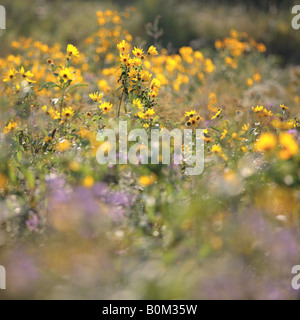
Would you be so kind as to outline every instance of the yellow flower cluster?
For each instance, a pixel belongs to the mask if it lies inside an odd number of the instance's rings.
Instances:
[[[268,110],[262,106],[258,106],[256,107],[252,107],[253,112],[258,115],[259,118],[273,116],[273,114],[271,110]]]
[[[186,124],[187,126],[191,126],[193,127],[197,125],[200,120],[202,120],[201,116],[195,111],[197,110],[191,110],[193,111],[188,111],[185,113],[186,121],[187,119]]]
[[[278,153],[279,158],[284,159],[282,160],[287,160],[291,158],[298,153],[299,148],[297,143],[294,138],[290,133],[283,132],[279,134],[279,138],[278,140],[276,135],[272,133],[263,133],[258,139],[255,144],[255,148],[257,151],[266,152],[270,152],[275,150],[279,141],[281,147]]]

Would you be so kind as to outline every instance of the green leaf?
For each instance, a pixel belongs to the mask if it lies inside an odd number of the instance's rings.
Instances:
[[[75,84],[69,87],[65,92],[66,93],[73,89],[77,87],[81,87],[88,86],[87,84],[76,83],[78,84]]]
[[[159,118],[159,116],[157,115],[153,118],[153,122],[156,122]]]
[[[60,86],[54,82],[48,82],[44,84],[43,84],[38,91],[42,91],[44,89],[48,89],[56,87],[59,87],[60,89]]]
[[[220,132],[222,131],[214,127],[210,126],[208,127],[216,131]]]
[[[22,156],[21,150],[20,152],[19,150],[16,154],[17,159],[20,163],[21,162]]]
[[[30,189],[34,189],[35,185],[35,178],[34,174],[31,170],[27,170],[25,174],[28,184],[28,185]]]
[[[16,184],[17,180],[16,175],[16,169],[12,163],[10,163],[8,169],[8,174],[10,181],[14,184]]]

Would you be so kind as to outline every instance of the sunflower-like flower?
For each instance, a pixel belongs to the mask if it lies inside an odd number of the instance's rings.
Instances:
[[[144,53],[143,49],[134,47],[134,50],[132,52],[135,57],[139,58],[144,59]]]
[[[62,68],[60,72],[60,75],[61,77],[65,82],[69,80],[73,80],[72,74],[69,68]]]
[[[212,120],[213,120],[219,117],[222,111],[221,107],[219,110],[218,108],[218,110],[215,114],[211,119]]]
[[[24,68],[25,67],[21,67],[19,71],[19,72],[22,76],[24,78],[28,81],[26,82],[32,83],[34,83],[37,82],[31,79],[34,75],[30,72],[32,71],[28,71],[26,72]]]
[[[64,108],[62,111],[62,116],[65,118],[69,118],[74,116],[74,109],[71,107],[67,107],[69,108]]]
[[[17,127],[17,123],[14,121],[10,121],[5,127],[3,130],[3,133],[6,133],[4,134],[8,133],[13,130]]]
[[[104,114],[105,114],[111,110],[112,108],[112,104],[107,102],[104,102],[100,104],[99,107],[102,111]]]
[[[149,54],[147,55],[158,55],[158,53],[156,47],[152,45],[153,46],[150,46],[147,53]]]
[[[79,58],[79,50],[74,46],[72,44],[68,44],[67,48],[67,52],[70,57],[74,56],[75,57]]]
[[[89,97],[95,102],[101,102],[102,97],[103,99],[103,94],[98,92],[94,92],[94,93],[89,94]]]
[[[129,46],[129,44],[124,40],[122,40],[118,45],[117,43],[117,48],[118,48],[120,53],[124,53],[127,49]]]
[[[142,109],[143,107],[143,105],[140,99],[136,98],[138,99],[134,99],[132,103],[133,106],[139,108],[137,109]]]
[[[144,82],[150,82],[151,80],[152,74],[151,74],[147,71],[142,71],[140,75],[141,75],[141,80]]]
[[[277,143],[277,139],[275,135],[272,133],[264,133],[262,134],[261,134],[257,141],[255,143],[255,149],[262,152],[266,152],[271,151],[275,148]]]
[[[154,78],[151,83],[150,87],[151,91],[158,91],[161,87],[161,82],[156,78]]]
[[[130,59],[130,55],[128,54],[120,54],[120,61],[123,63],[127,64],[128,60]]]
[[[7,72],[7,76],[2,80],[5,82],[6,82],[10,81],[14,79],[17,73],[17,71],[13,68],[14,69],[10,69],[8,73]]]
[[[144,112],[139,112],[138,114],[139,118],[144,119],[152,119],[152,118],[155,113],[154,109],[152,108],[150,108]]]
[[[194,116],[198,113],[194,110],[190,111],[186,111],[185,116],[185,117],[190,118],[194,117]]]

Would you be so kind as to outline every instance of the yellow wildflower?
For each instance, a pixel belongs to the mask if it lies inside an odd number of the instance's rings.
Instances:
[[[65,139],[63,140],[60,142],[59,142],[58,146],[58,150],[61,152],[63,152],[69,149],[70,145],[70,144],[69,140]]]
[[[121,62],[126,64],[130,58],[129,54],[120,54],[120,60]]]
[[[226,136],[228,132],[226,129],[224,129],[221,135],[220,140],[223,140]]]
[[[211,151],[214,153],[222,153],[222,149],[220,145],[216,145],[216,144],[212,146]]]
[[[288,160],[289,159],[293,156],[298,153],[298,145],[291,134],[284,132],[285,133],[281,133],[279,137],[279,142],[283,149],[279,151],[279,157],[284,160]]]
[[[126,50],[129,46],[129,44],[124,40],[122,40],[118,45],[117,43],[117,48],[118,48],[120,53],[122,53],[126,51]]]
[[[60,76],[62,77],[65,82],[69,80],[73,80],[72,75],[72,74],[69,68],[62,68],[60,72]]]
[[[101,93],[95,92],[90,94],[89,93],[89,97],[95,102],[101,102],[102,97],[103,99],[103,94]]]
[[[144,53],[143,49],[134,47],[134,51],[133,49],[132,52],[135,57],[143,59],[144,57]]]
[[[17,123],[13,121],[10,121],[7,125],[3,130],[3,133],[6,133],[4,134],[8,133],[13,130],[17,127]]]
[[[142,71],[140,75],[141,75],[141,78],[143,82],[149,82],[151,80],[152,74],[151,74],[147,71]]]
[[[247,81],[247,86],[251,87],[253,84],[253,80],[250,78],[248,78]]]
[[[289,108],[283,104],[281,104],[280,107],[282,110],[289,110]]]
[[[262,134],[261,134],[257,141],[255,143],[255,149],[262,152],[266,151],[267,152],[271,151],[276,147],[277,139],[275,135],[271,133],[264,133]]]
[[[233,59],[230,57],[225,57],[225,63],[229,66],[231,66],[233,62]]]
[[[69,108],[64,108],[62,112],[62,116],[66,118],[73,117],[74,115],[74,111],[72,107],[67,107]]]
[[[103,102],[103,104],[102,102],[100,106],[99,104],[99,107],[103,112],[105,114],[111,110],[112,106],[112,104],[107,102]]]
[[[157,55],[158,53],[156,47],[152,45],[152,46],[149,47],[148,51],[148,55]]]
[[[73,56],[77,57],[78,59],[79,57],[79,51],[76,47],[71,44],[68,44],[67,48],[67,52],[70,57]]]
[[[138,114],[139,118],[144,119],[152,118],[152,117],[155,113],[154,109],[152,108],[149,109],[144,112],[140,111]]]
[[[157,97],[158,93],[158,91],[150,91],[149,94],[152,99],[155,99],[153,98]]]
[[[52,120],[56,120],[61,118],[60,112],[56,111],[54,108],[50,108],[50,110],[48,111]]]
[[[266,50],[266,48],[264,44],[260,43],[259,44],[258,43],[256,47],[259,52],[265,52]]]
[[[157,176],[153,173],[149,175],[144,175],[139,178],[139,184],[143,186],[149,186],[154,184],[157,180]]]
[[[242,127],[242,130],[245,131],[247,131],[249,128],[250,124],[248,122],[246,125],[245,123]]]
[[[140,66],[142,64],[142,60],[138,58],[134,57],[136,58],[133,58],[133,64],[136,66]]]
[[[132,103],[133,106],[139,108],[137,109],[142,109],[143,107],[143,105],[140,99],[136,98],[138,99],[134,99]]]
[[[156,78],[154,78],[151,83],[150,87],[151,91],[157,91],[159,90],[161,86],[161,82]]]
[[[19,71],[19,72],[22,76],[24,78],[30,81],[33,81],[29,79],[34,76],[30,71],[28,71],[26,72],[22,66]]]
[[[195,110],[191,110],[193,111],[186,111],[185,116],[186,117],[191,117],[191,118],[195,116],[197,114]]]
[[[223,109],[219,108],[215,115],[210,119],[213,120],[219,117],[222,111],[222,110]]]
[[[90,176],[86,176],[83,181],[83,183],[82,183],[84,187],[89,188],[91,188],[94,184],[94,179],[93,177],[89,175]]]
[[[5,82],[6,82],[10,81],[14,79],[17,72],[14,68],[12,69],[10,69],[8,73],[7,72],[7,76],[2,80]]]
[[[193,117],[189,119],[186,124],[188,126],[196,126],[198,122],[196,118],[197,117]]]
[[[255,82],[260,82],[261,78],[260,74],[259,73],[255,73],[254,72],[253,79]]]

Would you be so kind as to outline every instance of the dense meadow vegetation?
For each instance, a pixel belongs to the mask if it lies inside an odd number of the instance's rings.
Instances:
[[[134,35],[125,28],[141,14],[134,6],[120,11],[106,9],[94,12],[94,21],[83,30],[89,35],[79,41],[44,42],[28,36],[11,39],[7,30],[8,45],[1,49],[0,66],[0,262],[7,269],[7,289],[0,292],[0,298],[65,299],[296,299],[300,296],[291,286],[291,268],[300,262],[300,235],[299,226],[300,196],[299,145],[300,67],[295,65],[280,66],[276,57],[269,54],[268,46],[242,30],[232,29],[225,35],[199,49],[196,44],[177,47],[162,45],[159,21],[147,25],[149,40]],[[97,140],[97,133],[105,128],[117,130],[120,119],[127,122],[129,128],[152,129],[204,129],[205,166],[202,175],[189,176],[184,174],[185,166],[172,164],[99,164],[96,157],[99,148],[110,152],[111,144]]]

